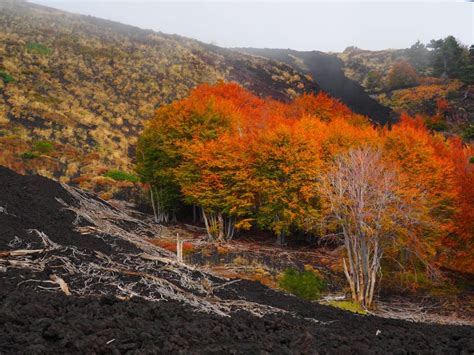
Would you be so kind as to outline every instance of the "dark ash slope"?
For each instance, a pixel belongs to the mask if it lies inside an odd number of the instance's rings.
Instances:
[[[322,90],[339,99],[354,111],[369,117],[374,121],[383,124],[387,123],[392,114],[390,109],[380,104],[366,93],[360,84],[346,77],[342,69],[343,63],[337,56],[316,51],[309,51],[305,52],[286,49],[267,49],[245,48],[239,48],[235,50],[242,52],[255,55],[283,62],[300,71],[311,74]]]
[[[99,207],[109,217],[120,211],[89,194],[82,194],[83,200],[78,200],[77,190],[69,190],[50,180],[36,176],[24,177],[0,167],[0,354],[103,353],[260,353],[265,352],[291,354],[298,353],[474,353],[474,329],[470,327],[429,325],[372,317],[358,316],[318,304],[306,302],[250,281],[241,281],[226,285],[226,281],[172,262],[163,250],[137,242],[122,240],[118,234],[113,234],[113,224],[108,224],[110,232],[100,231],[101,225],[90,209],[91,220],[77,219],[78,213],[65,209],[66,205],[75,208],[84,203]],[[182,293],[164,295],[165,300],[154,302],[143,299],[170,288],[162,288],[160,283],[146,283],[144,279],[153,277],[166,281]],[[52,273],[61,276],[71,288],[72,296],[39,287],[55,287],[46,281]],[[138,225],[122,213],[122,234],[151,231],[145,223]],[[92,265],[107,267],[100,279],[93,279],[93,283],[85,282],[90,275],[79,272],[82,267]],[[21,249],[45,248],[43,252],[23,257],[15,257],[4,252]],[[41,239],[25,230],[32,229],[44,232],[55,245],[42,246]],[[206,278],[215,286],[214,292],[203,294],[197,285]],[[144,252],[157,258],[147,263],[140,261]],[[59,257],[72,261],[74,267],[66,270]],[[257,302],[253,310],[265,311],[262,318],[248,311]],[[227,316],[219,315],[216,310],[228,308]],[[201,312],[206,305],[212,305],[209,313]],[[34,265],[44,265],[43,269],[32,269]],[[175,295],[186,297],[179,302]],[[84,228],[95,230],[86,234]],[[30,264],[22,267],[18,262]]]

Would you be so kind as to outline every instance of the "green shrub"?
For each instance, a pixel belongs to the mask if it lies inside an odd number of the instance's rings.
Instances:
[[[466,139],[474,139],[474,125],[471,125],[463,131],[462,136]]]
[[[20,155],[22,159],[29,160],[34,159],[39,157],[39,155],[30,151],[26,151]]]
[[[26,46],[27,50],[34,53],[42,55],[50,55],[52,52],[53,51],[49,48],[41,44],[37,43],[30,42],[26,44]]]
[[[430,129],[434,131],[443,132],[441,131],[446,131],[448,130],[448,126],[446,122],[443,120],[437,120],[435,121],[431,120],[427,120],[426,122],[426,126]]]
[[[5,71],[4,70],[0,70],[0,77],[6,85],[7,84],[15,81],[14,77]]]
[[[137,176],[118,170],[109,170],[111,171],[106,172],[103,176],[111,178],[117,181],[127,181],[135,183],[139,181],[139,179]]]
[[[469,161],[471,164],[474,164],[474,156],[472,156]]]
[[[310,271],[300,271],[293,269],[286,269],[283,274],[279,281],[279,287],[301,298],[308,300],[314,300],[319,299],[321,292],[325,287],[325,282],[319,277],[314,273]]]
[[[46,141],[38,141],[33,144],[33,150],[42,154],[46,154],[51,152],[54,148],[54,146],[52,142]]]

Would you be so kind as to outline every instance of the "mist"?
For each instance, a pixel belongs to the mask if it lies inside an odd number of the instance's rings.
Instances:
[[[34,0],[33,2],[72,12],[113,20],[147,29],[185,36],[226,47],[292,48],[298,50],[315,50],[339,52],[350,46],[356,46],[364,49],[377,50],[389,48],[406,48],[418,40],[426,43],[433,39],[443,38],[451,34],[466,45],[473,44],[473,28],[474,6],[473,2],[458,2],[454,1],[436,2],[338,2],[209,2],[192,1],[188,2],[138,1],[88,0],[84,1],[70,0]]]

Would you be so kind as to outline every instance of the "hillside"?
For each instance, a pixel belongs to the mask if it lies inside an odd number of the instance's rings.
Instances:
[[[394,119],[404,112],[414,115],[435,116],[435,120],[429,118],[426,123],[430,129],[463,136],[467,140],[474,139],[474,86],[466,84],[466,80],[458,80],[473,74],[458,74],[456,78],[436,73],[432,66],[433,54],[426,46],[418,43],[410,48],[404,49],[391,49],[376,51],[365,50],[350,46],[343,53],[326,53],[315,51],[304,52],[285,49],[235,48],[237,52],[250,54],[283,62],[304,73],[310,74],[319,85],[322,90],[341,100],[355,112],[368,116],[374,121],[384,124],[390,119]],[[400,63],[406,63],[414,72],[414,81],[400,86],[392,86],[389,82],[394,69]]]
[[[407,112],[412,115],[419,114],[429,116],[438,116],[439,122],[426,122],[430,129],[462,135],[467,140],[474,139],[474,86],[469,84],[468,72],[449,76],[445,73],[439,74],[433,67],[433,50],[428,50],[426,46],[418,42],[410,48],[395,50],[391,49],[376,51],[365,50],[354,47],[349,47],[343,52],[338,54],[338,58],[342,61],[342,69],[346,77],[358,82],[372,98],[398,113]],[[414,81],[398,87],[393,87],[389,82],[394,69],[398,63],[406,63],[413,69],[415,76]],[[471,61],[474,60],[471,53]]]
[[[279,61],[288,64],[297,70],[312,76],[322,89],[343,102],[355,112],[369,117],[374,121],[383,125],[388,122],[392,115],[391,110],[370,97],[355,78],[346,76],[344,70],[344,62],[337,55],[314,51],[303,52],[286,49],[267,49],[245,48],[237,48],[237,52],[247,53]]]
[[[36,172],[65,181],[81,176],[87,179],[95,179],[109,169],[132,170],[131,157],[144,121],[151,117],[156,107],[187,95],[190,89],[203,82],[235,81],[261,96],[268,96],[285,101],[301,92],[318,92],[318,86],[312,81],[284,64],[235,52],[182,37],[168,35],[91,17],[76,15],[20,1],[0,0],[0,151],[0,163],[21,172]],[[100,184],[108,183],[107,178],[101,177]]]

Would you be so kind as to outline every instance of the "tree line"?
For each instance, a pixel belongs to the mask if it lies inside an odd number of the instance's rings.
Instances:
[[[323,93],[302,95],[287,103],[257,97],[238,85],[222,83],[215,85],[200,85],[188,97],[158,108],[153,119],[148,122],[137,146],[137,172],[146,187],[157,222],[166,222],[174,219],[179,209],[186,205],[198,208],[210,239],[220,242],[231,240],[237,232],[253,227],[273,232],[279,242],[298,233],[309,234],[319,238],[337,238],[345,244],[344,269],[354,300],[366,306],[371,306],[376,281],[380,274],[382,257],[389,256],[404,264],[412,260],[422,261],[426,272],[434,272],[436,265],[473,271],[472,258],[474,227],[474,167],[469,161],[474,154],[472,146],[466,146],[459,137],[446,138],[427,129],[422,118],[403,115],[399,123],[389,129],[372,125],[365,117],[354,113],[338,101]]]

